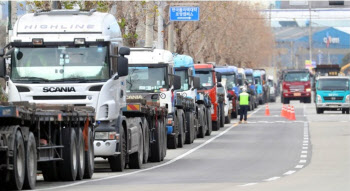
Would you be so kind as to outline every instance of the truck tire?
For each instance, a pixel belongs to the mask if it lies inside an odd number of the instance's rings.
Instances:
[[[40,168],[42,172],[43,177],[45,181],[56,181],[60,180],[59,175],[58,161],[50,161],[48,162],[43,163],[45,164],[40,164]],[[52,132],[52,141],[51,141],[53,145],[57,145],[61,144],[57,141],[61,138],[60,137],[58,129],[54,129]],[[58,157],[56,153],[54,156],[54,157]]]
[[[290,102],[291,101],[287,98],[283,98],[283,104],[289,104]]]
[[[217,110],[217,121],[212,121],[212,130],[214,131],[218,131],[220,128],[220,123],[221,125],[220,119],[221,121],[221,117],[220,113],[221,115],[220,108],[218,105]]]
[[[190,144],[193,143],[194,131],[194,125],[193,114],[190,110],[189,112],[185,112],[186,118],[186,137],[185,142],[186,144]]]
[[[131,154],[129,159],[129,168],[132,169],[141,169],[143,162],[143,154],[144,144],[143,134],[141,129],[139,129],[139,138],[138,151],[134,153]]]
[[[94,171],[94,144],[93,146],[94,138],[93,133],[91,129],[89,127],[88,139],[89,143],[88,144],[88,150],[84,152],[85,156],[85,167],[84,178],[87,179],[91,179],[93,175]]]
[[[212,132],[212,122],[210,108],[207,108],[206,113],[206,119],[208,128],[206,132],[206,136],[210,136]]]
[[[199,105],[199,109],[198,116],[199,114],[198,121],[199,119],[198,126],[201,122],[202,125],[199,126],[198,131],[197,137],[199,138],[203,138],[205,137],[205,133],[207,129],[207,121],[204,119],[206,118],[205,115],[205,107],[203,105]]]
[[[225,124],[229,124],[231,121],[231,114],[227,115],[229,116],[225,116]]]
[[[349,114],[350,113],[350,109],[347,109],[346,112],[346,114]]]
[[[60,179],[64,180],[65,181],[75,181],[77,176],[78,170],[78,146],[77,137],[75,132],[74,129],[70,128],[64,128],[60,131],[62,132],[62,140],[64,148],[63,149],[62,156],[63,160],[59,164],[59,169]]]
[[[23,186],[25,177],[25,147],[23,137],[21,131],[17,130],[16,129],[16,133],[14,134],[14,138],[13,157],[13,169],[14,170],[10,171],[10,175],[9,188],[15,190],[21,190]]]
[[[143,128],[145,137],[144,135],[144,144],[143,155],[144,153],[143,158],[143,162],[144,164],[148,162],[149,155],[150,149],[150,141],[149,130],[148,121],[146,120],[144,120],[144,126]]]
[[[78,156],[77,154],[78,162],[78,169],[77,176],[76,180],[82,180],[84,176],[85,170],[85,161],[86,163],[85,156],[85,144],[82,131],[79,127],[76,132],[78,136],[77,137],[78,141],[77,144],[77,148]]]
[[[154,133],[155,140],[151,145],[151,159],[150,157],[151,162],[160,162],[161,160],[162,151],[161,144],[161,126],[160,128],[159,123],[158,121],[154,123],[155,127],[156,125]]]
[[[161,161],[163,161],[166,156],[167,152],[167,133],[164,119],[160,121],[160,126],[162,127],[161,129],[162,135],[161,140],[162,138],[162,154]]]
[[[37,150],[35,138],[32,132],[30,132],[28,136],[28,142],[27,140],[25,151],[26,149],[25,172],[25,178],[23,188],[26,189],[34,189],[36,184],[37,170]]]
[[[179,128],[178,143],[177,147],[182,148],[184,146],[185,142],[186,131],[185,133],[186,122],[185,120],[183,111],[181,110],[182,111],[178,112]]]
[[[320,108],[316,108],[316,109],[317,114],[321,114],[325,111],[324,110]]]
[[[108,158],[108,161],[110,165],[112,172],[121,172],[124,170],[125,166],[127,150],[126,133],[123,128],[120,128],[120,136],[121,134],[120,141],[121,141],[119,145],[120,145],[120,154],[116,156],[112,156]]]
[[[307,97],[309,98],[305,98],[304,103],[311,103],[311,97]]]
[[[224,127],[225,121],[225,116],[223,103],[219,105],[221,105],[220,109],[221,107],[220,112],[221,112],[220,115],[221,119],[220,120],[220,127]]]

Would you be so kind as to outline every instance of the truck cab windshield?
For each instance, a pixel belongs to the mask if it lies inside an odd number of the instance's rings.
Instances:
[[[205,90],[210,89],[214,87],[213,74],[211,71],[196,71],[196,77],[197,75],[200,79],[200,87],[199,89],[201,90]]]
[[[253,84],[260,84],[261,86],[261,81],[260,77],[254,77],[254,81],[255,83]]]
[[[233,89],[231,88],[236,86],[235,81],[236,83],[235,78],[235,74],[232,74],[228,75],[222,75],[222,80],[225,81],[226,81],[226,88],[229,90]]]
[[[251,75],[246,75],[246,78],[249,84],[254,84],[253,81],[253,76]]]
[[[317,90],[331,90],[329,91],[336,90],[349,90],[349,80],[345,79],[320,79],[318,82]]]
[[[127,77],[126,84],[127,92],[160,92],[161,88],[167,90],[168,88],[168,83],[167,76],[166,67],[154,67],[141,66],[137,67],[128,67],[129,73]]]
[[[181,80],[181,89],[178,91],[185,91],[189,90],[189,82],[187,70],[178,70],[177,72],[176,70],[176,75],[180,76]]]
[[[60,46],[42,47],[16,47],[11,56],[11,78],[14,82],[18,81],[24,82],[33,81],[47,82],[54,81],[105,81],[109,79],[109,60],[107,50],[107,46],[102,46],[79,47]]]
[[[243,76],[242,74],[238,74],[238,84],[241,86],[243,86],[243,78],[242,80]]]
[[[287,73],[285,76],[284,81],[291,82],[305,82],[309,81],[310,75],[309,73],[305,72],[290,72],[292,73]]]

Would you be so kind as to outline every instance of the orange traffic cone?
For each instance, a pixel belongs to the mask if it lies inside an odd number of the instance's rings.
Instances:
[[[285,117],[286,110],[286,106],[283,104],[281,112],[281,116],[284,117]]]
[[[287,112],[286,111],[286,116],[284,116],[288,119],[290,119],[291,107],[292,106],[288,105]]]
[[[266,105],[265,112],[265,116],[269,116],[270,114],[269,107],[267,103]]]
[[[294,110],[294,106],[292,106],[291,109],[290,120],[296,120],[295,111]]]

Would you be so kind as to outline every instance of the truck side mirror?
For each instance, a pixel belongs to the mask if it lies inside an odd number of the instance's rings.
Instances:
[[[6,63],[4,58],[0,57],[0,78],[4,78],[6,75]]]
[[[128,74],[128,59],[123,56],[119,56],[117,60],[117,68],[118,76],[120,77],[129,75]]]
[[[216,73],[217,81],[217,82],[221,82],[222,81],[222,77],[221,73]]]
[[[121,47],[119,51],[119,54],[123,56],[128,55],[130,55],[130,48],[126,47]]]
[[[173,75],[173,82],[174,90],[182,89],[181,88],[181,77],[176,75]]]
[[[193,85],[195,89],[199,89],[200,87],[200,78],[198,77],[193,77]]]
[[[0,57],[3,57],[4,55],[4,49],[2,48],[0,48]]]

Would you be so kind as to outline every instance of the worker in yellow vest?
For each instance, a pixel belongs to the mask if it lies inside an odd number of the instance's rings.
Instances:
[[[237,99],[239,99],[240,109],[240,119],[239,123],[242,123],[243,117],[244,119],[244,123],[247,123],[247,113],[249,108],[250,96],[247,92],[247,88],[245,87],[242,88],[242,93],[239,94],[239,98]]]

